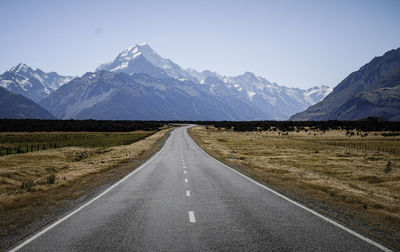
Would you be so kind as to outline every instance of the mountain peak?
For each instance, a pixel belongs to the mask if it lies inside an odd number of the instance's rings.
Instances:
[[[234,77],[234,79],[247,82],[258,82],[262,80],[261,78],[256,76],[254,73],[250,72],[246,72],[241,75],[237,75],[239,76]],[[266,80],[264,80],[268,83],[270,83]]]
[[[133,59],[137,57],[142,54],[142,53],[136,45],[130,47],[127,49],[126,49],[119,54],[116,60],[117,60],[120,62],[128,62]]]
[[[251,72],[248,72],[248,71],[244,73],[243,76],[249,78],[256,78],[255,74]]]
[[[33,71],[32,69],[25,64],[23,63],[19,63],[19,64],[11,68],[8,72],[16,73],[21,72],[25,72],[25,73],[29,71]]]
[[[139,50],[143,48],[150,48],[149,44],[145,42],[141,42],[143,43],[136,43],[134,44],[130,47],[124,50],[125,51],[130,51]]]
[[[197,81],[191,75],[186,72],[178,65],[173,62],[168,58],[164,58],[157,54],[146,42],[135,44],[128,48],[124,50],[117,56],[113,62],[108,63],[100,65],[96,70],[97,71],[103,70],[112,71],[123,72],[128,74],[139,73],[145,73],[151,76],[156,77],[171,77],[177,79],[187,79]]]
[[[143,42],[141,43],[137,43],[136,46],[142,47],[146,46],[150,47],[147,42]]]
[[[243,76],[244,75],[256,76],[254,74],[254,73],[248,71],[244,72]]]

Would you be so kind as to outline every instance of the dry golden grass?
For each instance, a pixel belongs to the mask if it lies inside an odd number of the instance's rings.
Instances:
[[[258,132],[237,132],[201,127],[197,127],[190,130],[192,136],[201,147],[216,158],[250,176],[294,198],[342,221],[372,235],[395,247],[400,247],[400,154],[400,136],[384,137],[376,133],[363,134],[347,137],[345,131],[326,131],[325,133],[317,131],[304,131],[288,133],[270,131]],[[232,160],[232,150],[236,152]],[[390,160],[390,169],[386,168]]]
[[[108,148],[102,148],[68,147],[21,154],[17,154],[0,157],[0,209],[12,206],[13,202],[25,194],[31,194],[37,191],[43,191],[58,187],[67,186],[70,182],[93,173],[98,173],[115,167],[123,163],[127,163],[129,159],[128,153],[131,152],[133,158],[140,156],[151,148],[159,139],[163,137],[167,130],[162,130],[142,140],[129,145],[116,146]],[[135,135],[135,132],[130,133]],[[137,133],[142,134],[142,132]]]
[[[21,231],[24,227],[54,211],[64,204],[100,186],[117,180],[127,174],[146,160],[161,147],[162,142],[166,139],[172,128],[166,128],[132,144],[110,147],[97,147],[93,148],[79,147],[67,147],[42,151],[11,155],[0,157],[0,250],[5,249],[14,242],[21,238]],[[129,151],[131,152],[133,160],[129,162]],[[136,132],[142,135],[143,132]]]

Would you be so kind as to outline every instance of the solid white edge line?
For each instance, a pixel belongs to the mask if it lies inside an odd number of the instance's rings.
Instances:
[[[162,152],[169,141],[170,137],[171,136],[169,136],[163,147],[147,161],[143,164],[114,184],[97,196],[78,208],[65,216],[46,227],[32,236],[28,238],[21,243],[10,250],[9,251],[9,252],[13,252],[17,251],[39,237],[55,227],[66,220],[86,207],[98,199],[117,186],[136,173],[142,169],[148,164],[152,161]],[[169,133],[171,135],[175,130]]]
[[[320,214],[313,210],[289,198],[270,188],[262,184],[243,174],[237,171],[233,168],[227,165],[216,159],[210,155],[205,151],[197,145],[197,144],[190,136],[187,132],[188,127],[187,129],[186,127],[186,132],[189,137],[189,138],[195,145],[198,149],[209,157],[238,174],[243,177],[252,182],[269,191],[278,196],[303,209],[317,216],[326,221],[347,232],[372,245],[386,252],[390,252],[393,250],[389,250],[391,249],[385,247],[379,243],[372,240],[360,234],[329,218],[321,214]]]
[[[193,211],[189,211],[188,214],[189,212],[189,220],[191,223],[195,223],[196,221],[195,216]]]

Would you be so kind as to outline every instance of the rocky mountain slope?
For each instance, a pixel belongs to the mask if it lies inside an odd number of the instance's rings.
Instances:
[[[398,120],[399,116],[399,106],[398,85],[400,85],[400,48],[386,52],[383,56],[376,57],[357,71],[352,73],[334,88],[332,92],[320,102],[310,107],[306,110],[291,117],[291,120],[332,120],[336,119],[345,120],[350,120],[363,118],[371,116],[378,116],[393,120]]]

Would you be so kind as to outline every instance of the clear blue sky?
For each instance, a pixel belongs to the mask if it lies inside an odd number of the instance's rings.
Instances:
[[[192,67],[198,70],[210,69],[225,75],[236,75],[249,71],[283,85],[305,88],[311,86],[325,84],[333,87],[351,72],[356,70],[375,56],[381,55],[388,50],[400,47],[400,0],[368,0],[270,1],[201,0],[163,1],[83,1],[0,0],[0,73],[21,62],[44,71],[55,71],[62,74],[81,75],[88,71],[93,71],[99,64],[113,60],[119,52],[135,43],[146,42],[163,57],[169,58],[184,68]]]

